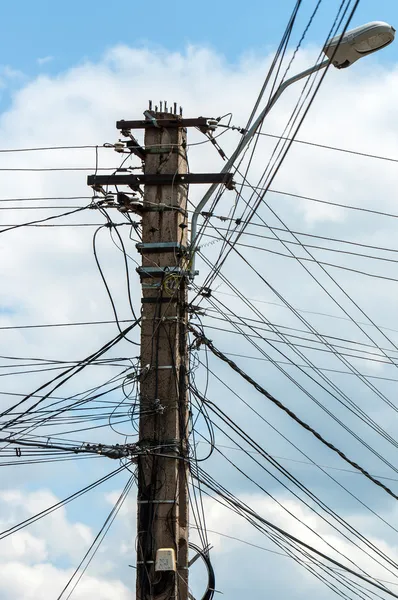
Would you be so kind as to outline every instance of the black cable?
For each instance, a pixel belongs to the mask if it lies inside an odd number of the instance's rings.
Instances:
[[[291,361],[305,376],[314,382],[335,399],[341,403],[369,426],[383,436],[391,443],[396,445],[396,440],[391,436],[361,409],[329,379],[319,370],[317,371],[320,376],[334,391],[330,390],[295,363]],[[310,393],[284,369],[280,365],[278,362],[272,360],[270,356],[254,342],[253,337],[246,334],[243,329],[230,321],[237,330],[269,360],[305,394],[350,434],[370,451],[391,468],[395,470],[393,465],[371,447],[348,427],[344,422],[339,419]],[[292,350],[297,354],[312,368],[316,369],[315,365],[298,349],[296,345],[289,344]],[[352,366],[340,353],[335,355],[341,360],[359,376],[359,371]],[[261,337],[275,350],[288,360],[288,356],[275,346],[269,339]],[[372,385],[371,388],[375,390],[379,397],[388,403],[391,402]],[[220,273],[221,278],[236,292],[236,288],[226,280],[224,276]],[[258,329],[249,326],[257,335]],[[363,378],[364,383],[369,386],[369,382]],[[341,400],[334,392],[338,393],[344,401]],[[276,330],[275,331],[280,337],[281,333]],[[308,323],[299,316],[300,319],[307,324]],[[243,297],[243,299],[248,306],[247,300]],[[240,318],[231,311],[235,317]],[[208,298],[209,303],[213,302]],[[397,408],[392,404],[392,408]],[[256,314],[259,312],[254,309]],[[262,316],[260,312],[258,316]],[[243,325],[248,325],[243,322]]]
[[[297,544],[301,547],[313,553],[342,570],[360,579],[366,583],[398,599],[398,596],[392,592],[387,588],[356,572],[310,545],[270,522],[262,517],[247,505],[243,501],[239,500],[230,493],[225,490],[211,478],[202,469],[194,476],[198,479],[209,489],[225,500],[230,505],[237,509],[242,516],[250,517],[260,524],[265,526],[280,534],[286,539]],[[250,522],[250,519],[246,519]]]
[[[116,475],[125,470],[125,466],[121,466],[106,475],[60,501],[23,521],[5,530],[0,533],[0,540],[5,538],[37,521],[58,509],[59,508],[64,506],[70,502],[112,478]]]
[[[272,96],[276,82],[278,76],[281,68],[283,59],[285,55],[290,38],[302,0],[297,0],[295,5],[292,11],[277,50],[274,57],[252,111],[246,125],[245,132],[249,128],[256,113],[266,90],[270,82],[274,72],[276,70],[273,85],[272,83],[269,97]],[[220,188],[213,202],[212,209],[216,206],[225,190],[224,188]],[[195,243],[199,242],[204,225],[202,225],[197,234]],[[249,165],[252,159],[255,148],[257,144],[258,138],[256,138]],[[242,143],[244,135],[244,133],[235,151],[237,151]],[[239,161],[238,166],[242,163],[244,156]]]
[[[70,598],[73,592],[76,588],[91,562],[120,510],[130,491],[135,480],[135,476],[131,475],[119,497],[93,541],[80,562],[57,598],[57,600],[61,600],[68,588],[76,577],[84,562],[89,558],[80,575],[67,596],[66,600]]]
[[[46,222],[50,220],[61,218],[66,216],[80,212],[89,208],[89,205],[84,207],[80,207],[71,211],[57,215],[55,215],[41,219],[36,220],[28,222],[10,226],[6,226],[6,228],[0,230],[0,234],[4,233],[11,230],[26,226],[30,226]]]
[[[267,191],[284,196],[289,196],[318,203],[334,206],[341,208],[363,212],[374,214],[382,216],[394,218],[398,218],[398,214],[394,213],[388,213],[383,211],[379,211],[374,209],[370,209],[365,207],[354,206],[336,202],[317,199],[318,198],[309,197],[304,195],[300,195],[289,192],[281,191],[269,188],[269,190]],[[260,186],[256,191],[265,191]],[[253,187],[250,184],[249,187]]]
[[[115,303],[113,299],[112,294],[101,266],[98,257],[96,247],[96,237],[99,231],[107,225],[101,225],[95,232],[93,238],[93,251],[96,264],[103,282],[111,304],[117,326],[120,332],[121,330],[120,323]],[[135,345],[139,345],[139,343],[129,339],[130,342]],[[127,270],[127,279],[129,282],[128,270],[128,266],[126,266]],[[129,291],[129,297],[131,303],[131,296]],[[132,304],[131,309],[133,310]]]
[[[205,310],[206,311],[205,318],[216,319],[232,324],[245,324],[246,322],[256,324],[259,330],[264,332],[273,333],[277,330],[286,330],[286,335],[290,337],[315,343],[324,344],[323,339],[314,339],[316,334],[310,331],[273,322],[266,322],[262,320],[243,316],[239,316],[239,323],[233,322],[234,313],[226,313],[226,317],[220,314],[219,310],[211,307],[206,307]],[[379,350],[379,347],[368,343],[343,337],[330,335],[329,334],[319,333],[319,337],[329,340],[333,343],[333,347],[353,351],[359,351],[364,354],[375,355],[379,356],[378,352],[373,352],[370,350]],[[335,342],[343,342],[360,348],[354,348],[341,344]],[[392,349],[382,348],[386,352],[397,352]],[[398,359],[398,356],[391,355],[390,360]],[[215,316],[211,315],[206,312],[214,312]],[[268,328],[259,327],[259,325],[266,325]],[[313,336],[309,338],[303,334]],[[365,351],[363,348],[370,349]],[[299,333],[303,335],[295,335]],[[295,332],[295,334],[288,333]]]
[[[310,276],[321,288],[327,295],[360,330],[372,343],[376,345],[375,341],[373,339],[339,302],[333,296],[326,288],[301,261],[302,259],[296,257],[301,265]],[[368,320],[383,336],[392,346],[398,350],[398,348],[391,340],[374,322],[364,311],[351,297],[344,289],[330,274],[319,261],[316,261],[322,270],[344,295]],[[305,248],[297,236],[296,236],[288,229],[286,225],[273,209],[262,199],[262,200],[270,211],[293,237],[298,241],[305,251],[312,259],[316,260],[309,250]],[[257,270],[253,268],[250,264],[235,247],[236,239],[234,244],[229,243],[230,247],[229,252],[233,249],[244,261],[249,266],[254,270],[263,282],[275,292],[274,288],[261,276]],[[294,256],[294,254],[284,242],[278,238],[287,250]],[[395,406],[384,397],[391,407]],[[386,356],[384,352],[380,349],[383,355]],[[275,232],[273,232],[276,237],[278,237]]]
[[[28,152],[35,151],[51,151],[55,150],[84,149],[100,149],[107,148],[106,146],[90,145],[73,145],[71,146],[59,146],[41,147],[19,148],[0,149],[0,153]]]
[[[348,318],[317,311],[314,311],[292,307],[294,313],[311,314],[330,318],[345,321],[352,321]],[[251,298],[247,298],[247,301],[253,303],[266,304],[272,306],[276,306],[281,308],[290,309],[288,305],[275,302],[267,301],[261,299]],[[215,293],[218,294],[228,296],[235,298],[241,298],[237,292],[233,293],[224,292],[217,290],[212,292],[213,296]],[[381,329],[398,333],[398,330],[386,326],[376,325]],[[369,325],[371,328],[371,324],[360,322],[361,325]]]
[[[323,342],[330,346],[333,352],[349,369],[354,371],[363,383],[373,391],[389,406],[396,411],[398,410],[394,403],[383,394],[372,384],[368,380],[361,378],[358,370],[340,354],[336,354],[332,346],[325,340]],[[373,339],[358,323],[354,321],[350,315],[341,305],[312,274],[304,265],[301,266],[310,274],[321,287],[341,309],[347,316],[349,316],[366,337],[375,345],[386,358],[390,360],[387,355],[376,343]],[[237,247],[229,242],[230,246],[244,261],[260,278],[274,293],[288,305],[286,301],[270,284],[236,248]],[[320,338],[318,332],[300,315],[295,313],[294,309],[289,305],[290,308],[299,319],[302,322]],[[338,392],[337,386],[328,379],[328,384]],[[309,361],[304,354],[298,353],[305,362]],[[395,346],[385,334],[381,332],[386,339],[395,347]],[[321,378],[326,381],[325,375],[319,372]],[[297,354],[297,344],[293,349]],[[344,396],[347,401],[351,402],[345,394]],[[326,272],[330,278],[334,281],[330,274]],[[392,360],[391,364],[395,364]],[[222,274],[218,273],[219,277]],[[253,310],[257,313],[259,311]],[[280,336],[280,332],[277,332]],[[230,285],[228,281],[226,282]]]
[[[341,457],[346,462],[359,471],[372,482],[380,487],[396,500],[398,500],[398,496],[388,487],[370,474],[365,469],[345,455],[342,451],[329,442],[314,429],[300,418],[296,414],[274,397],[247,374],[238,367],[235,363],[214,347],[211,341],[198,334],[192,326],[189,326],[190,331],[203,343],[205,343],[212,352],[219,358],[225,362],[239,374],[259,392],[266,397],[300,425],[315,436],[319,441]]]
[[[383,156],[351,150],[323,144],[307,141],[306,140],[292,139],[294,143],[312,146],[314,147],[326,149],[360,156],[374,159],[387,161],[392,162],[398,162],[398,159],[389,157]],[[263,132],[257,134],[260,135],[272,138],[279,139],[282,137],[280,136]],[[282,138],[285,139],[291,140],[288,138]]]
[[[23,325],[0,326],[0,330],[26,329],[45,328],[63,327],[78,326],[85,326],[98,325],[109,324],[113,325],[119,323],[132,323],[134,319],[119,319],[118,321],[114,320],[94,321],[77,322],[65,323],[51,323],[45,324]]]
[[[292,240],[280,239],[282,238],[257,234],[250,232],[244,232],[243,234],[251,237],[268,240],[276,242],[282,242],[285,244],[320,250],[328,252],[332,252],[345,255],[391,263],[398,263],[398,260],[386,257],[376,256],[330,247],[314,245],[315,244],[302,243]],[[276,254],[283,257],[292,258],[299,260],[303,260],[336,267],[341,265],[333,265],[311,258],[304,258],[297,256],[287,255],[261,246],[240,242],[235,243],[239,246],[264,251]],[[342,240],[338,240],[324,236],[311,236],[311,234],[304,234],[296,232],[291,232],[295,235],[306,235],[309,237],[315,237],[327,241],[335,241],[341,243],[346,243],[355,246],[362,247],[389,252],[398,253],[398,249],[374,246]],[[219,241],[224,241],[224,236],[218,237],[207,233],[202,236]],[[287,233],[291,231],[280,228],[269,227],[270,230],[278,230]],[[229,230],[225,228],[217,227],[216,231],[226,232]],[[341,266],[347,270],[351,270],[345,267]]]
[[[4,202],[24,202],[39,201],[62,200],[91,200],[93,196],[56,196],[44,197],[40,196],[38,197],[17,197],[9,198],[11,197],[4,198],[0,198],[0,204]]]
[[[280,161],[268,178],[268,183],[264,189],[263,193],[259,198],[251,210],[248,219],[249,222],[256,212],[265,194],[269,189],[272,184],[279,169],[291,146],[292,141],[286,144],[282,148],[274,162],[274,166]],[[330,62],[321,76],[313,94],[301,118],[292,138],[294,138],[302,124],[309,110],[323,80],[330,66]],[[233,246],[230,243],[230,248],[222,260],[218,259],[213,267],[212,274],[213,279],[219,272]],[[360,0],[356,0],[346,22],[340,37],[341,39],[354,15]],[[299,99],[287,126],[285,128],[285,133],[290,123],[292,130],[295,120],[298,120],[300,98]],[[307,79],[304,85],[303,90],[300,97],[302,97],[306,88],[309,87],[309,90],[304,100],[305,101],[314,85],[310,83],[312,76]],[[341,4],[334,23],[329,33],[328,38],[331,36],[332,31],[338,20],[340,13],[344,6],[346,0],[342,0]],[[337,26],[340,26],[346,14],[350,3],[348,3]],[[209,274],[204,285],[209,288],[211,278]],[[272,159],[271,158],[261,179],[263,179]],[[235,241],[238,240],[244,229],[243,226]],[[292,119],[293,115],[297,115]],[[315,78],[312,79],[315,83]],[[276,153],[274,151],[272,156]]]
[[[92,360],[96,359],[106,352],[119,342],[122,339],[124,339],[128,332],[132,330],[141,320],[137,320],[114,338],[103,346],[97,351],[80,362],[77,366],[73,366],[67,369],[62,373],[53,378],[52,380],[42,385],[33,392],[26,396],[16,404],[1,413],[0,412],[0,417],[5,416],[13,410],[27,401],[35,394],[53,383],[58,382],[51,391],[47,393],[38,401],[27,409],[26,413],[31,411],[47,398],[53,392],[74,375],[75,375],[86,367]],[[4,426],[10,427],[16,420],[12,420]],[[66,376],[62,381],[57,381]]]
[[[389,360],[380,360],[372,357],[378,354],[362,350],[358,350],[362,354],[350,354],[334,350],[342,347],[354,352],[354,349],[345,347],[335,344],[331,346],[328,344],[324,347],[308,345],[296,342],[292,342],[288,339],[282,339],[268,338],[263,335],[257,334],[249,334],[244,334],[248,338],[259,339],[277,344],[286,344],[290,347],[299,348],[303,348],[327,353],[339,358],[344,357],[357,359],[380,364],[395,365],[393,361],[398,359],[398,357],[388,357]],[[207,318],[213,318],[219,321],[224,321],[232,325],[242,325],[252,329],[251,325],[244,322],[244,317],[240,323],[227,318],[223,318],[223,316],[212,317],[208,316]],[[240,331],[232,330],[207,324],[205,328],[232,334],[241,335]],[[276,332],[285,338],[294,338],[315,343],[319,342],[318,341],[282,332]],[[347,374],[352,374],[358,376],[365,377],[358,370],[354,371],[347,371]],[[272,329],[265,329],[257,326],[258,331],[264,331],[268,333],[277,333]],[[245,357],[236,353],[236,356]],[[309,368],[315,368],[313,365]],[[308,363],[306,366],[310,366]]]
[[[343,518],[330,508],[295,477],[275,460],[256,442],[215,404],[207,401],[214,414],[251,447],[256,449],[262,457],[301,491],[308,496],[310,500],[351,533],[363,544],[394,568],[398,566],[393,560]],[[222,428],[214,423],[215,427],[220,431],[253,461],[278,482],[308,509],[316,514],[336,531],[346,539],[378,564],[393,574],[395,573],[388,568],[334,525],[311,505],[297,494],[257,460]],[[265,493],[294,519],[299,520],[295,515],[274,496],[261,485],[248,475],[247,470],[240,469],[235,461],[231,461],[220,449],[216,447],[218,453],[241,474]],[[308,525],[304,523],[304,526],[331,548],[359,568],[357,564],[335,548]],[[361,503],[378,517],[366,504]],[[199,396],[201,396],[200,392],[193,392]],[[388,523],[380,517],[383,522]]]

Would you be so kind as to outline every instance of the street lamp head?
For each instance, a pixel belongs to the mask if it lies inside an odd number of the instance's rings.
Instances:
[[[327,57],[332,60],[332,64],[337,68],[345,68],[351,65],[360,58],[376,51],[390,44],[394,40],[395,34],[395,29],[387,23],[381,22],[372,22],[348,31],[342,37],[338,35],[328,40],[323,50]]]

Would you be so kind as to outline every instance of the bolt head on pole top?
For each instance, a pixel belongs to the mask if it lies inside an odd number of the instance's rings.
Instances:
[[[392,43],[395,37],[395,29],[390,25],[384,22],[379,21],[375,21],[348,31],[342,36],[338,35],[327,41],[323,51],[335,67],[340,69],[350,66],[355,62],[362,57],[375,52],[387,46]]]
[[[177,102],[170,103],[170,106],[168,107],[167,101],[161,101],[156,105],[154,107],[153,101],[149,99],[148,107],[148,111],[153,112],[168,113],[173,115],[182,117],[183,111],[182,106],[179,106],[179,112],[177,112]]]

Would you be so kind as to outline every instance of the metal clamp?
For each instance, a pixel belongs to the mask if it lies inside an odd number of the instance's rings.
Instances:
[[[136,244],[136,247],[139,253],[142,254],[156,252],[160,252],[164,253],[169,252],[173,252],[181,254],[187,251],[187,247],[178,242],[160,242],[140,243],[142,242]]]
[[[159,504],[176,504],[177,502],[175,499],[173,500],[139,500],[138,499],[137,504],[152,504],[150,503]]]
[[[166,277],[169,275],[177,276],[182,278],[186,278],[189,276],[190,272],[179,267],[170,266],[166,267],[162,267],[158,266],[153,267],[147,266],[149,267],[138,267],[136,270],[141,278],[160,277]]]

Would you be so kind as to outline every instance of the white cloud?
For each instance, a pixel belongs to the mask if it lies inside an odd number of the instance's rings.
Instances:
[[[65,508],[61,508],[41,520],[0,541],[0,565],[2,576],[0,583],[0,598],[7,599],[11,597],[27,600],[31,598],[52,598],[64,587],[93,538],[90,528],[83,523],[70,521],[67,517]],[[53,493],[45,490],[30,492],[19,490],[8,490],[0,494],[1,515],[0,526],[1,531],[35,514],[59,501]],[[107,572],[114,567],[112,563],[107,569],[107,563],[103,560],[100,569],[95,568],[82,580],[74,593],[77,598],[87,597],[87,594],[94,594],[103,600],[110,600],[129,597],[127,588],[110,573],[108,578],[104,578]],[[61,566],[66,560],[68,567]]]
[[[6,557],[6,550],[11,538],[11,545],[13,539],[18,540],[14,552],[21,554],[28,553],[34,550],[36,545],[37,552],[36,559],[40,561],[49,553],[53,559],[64,557],[74,560],[76,556],[76,548],[86,549],[93,540],[93,535],[89,527],[81,522],[69,523],[65,507],[61,507],[45,517],[45,524],[39,521],[29,526],[28,534],[23,530],[10,538],[6,538],[0,544],[0,552],[3,551]],[[44,510],[56,504],[60,500],[52,492],[43,489],[32,492],[28,492],[20,490],[9,490],[0,493],[1,518],[0,522],[2,531],[16,524],[40,513]],[[32,530],[37,538],[31,535]]]
[[[41,66],[53,61],[54,59],[54,57],[49,55],[47,56],[38,58],[37,61],[37,63]]]
[[[24,86],[15,96],[11,107],[0,116],[1,148],[93,144],[115,141],[119,137],[113,123],[118,119],[140,118],[149,98],[163,99],[183,105],[185,116],[217,116],[233,110],[233,124],[244,125],[270,60],[251,57],[233,66],[208,49],[192,47],[185,53],[154,52],[121,46],[110,50],[98,64],[87,63],[53,77],[41,76]],[[13,309],[0,315],[0,325],[112,319],[112,312],[92,255],[92,228],[23,228],[0,235],[0,305]],[[299,136],[304,139],[398,157],[398,143],[393,132],[398,120],[398,71],[375,66],[371,72],[359,65],[345,73],[330,72]],[[394,212],[398,178],[396,165],[298,145],[293,147],[272,188],[317,198]],[[76,562],[94,537],[84,520],[71,520],[63,508],[20,536],[0,554],[0,598],[54,598],[54,591],[62,588]],[[90,149],[0,154],[0,168],[88,166],[88,172],[0,172],[0,198],[90,196],[85,183],[86,174],[94,172],[95,152]],[[366,222],[356,214],[321,204],[277,195],[269,196],[269,201],[293,229],[378,244],[396,245],[395,222],[378,218]],[[0,347],[1,355],[34,356],[62,359],[81,359],[116,334],[116,327],[86,328],[2,332]],[[261,252],[243,252],[288,299],[303,308],[339,314],[336,307],[325,298],[297,265]],[[338,271],[339,281],[362,302],[375,320],[397,327],[395,311],[396,285]],[[57,497],[49,490],[25,491],[36,475],[33,467],[24,482],[24,492],[14,488],[15,473],[10,473],[10,490],[0,493],[2,524],[11,524],[55,502]],[[98,254],[122,317],[130,317],[126,296],[124,267],[121,253],[114,246],[106,229],[98,235]],[[125,570],[121,574],[114,562],[106,564],[110,579],[117,572],[118,581],[100,579],[95,562],[76,590],[75,598],[91,596],[104,600],[127,598],[127,587],[132,587]],[[225,271],[248,297],[276,300],[237,260],[228,262]],[[228,586],[228,562],[233,554],[234,573],[241,575],[239,545],[213,536],[221,588]],[[211,503],[208,507],[208,528],[255,540],[252,531]],[[192,172],[217,171],[223,162],[209,144],[188,149]],[[294,88],[285,95],[268,118],[264,130],[280,134],[301,88]],[[47,373],[40,376],[1,377],[1,391],[30,392],[34,385],[49,378]],[[18,210],[14,208],[0,212],[0,224],[22,222],[48,216],[52,210]],[[252,168],[251,180],[256,184],[275,142],[262,138]],[[327,334],[350,336],[359,335],[348,323],[321,318],[317,324]],[[80,378],[74,389],[93,386],[115,373],[105,366]],[[254,572],[258,565],[248,550],[243,562],[259,590],[266,572]],[[284,521],[267,500],[251,496],[250,503],[273,519]],[[99,167],[115,167],[120,157],[109,150],[99,150]],[[298,325],[279,308],[267,305],[267,316],[287,325]],[[128,540],[118,528],[124,563],[134,551],[133,532]],[[91,212],[67,218],[65,222],[103,222],[101,215]],[[289,506],[326,536],[331,535],[318,520],[303,513],[297,504]],[[300,53],[294,64],[297,71],[310,65],[314,55],[310,50]],[[217,209],[218,214],[227,215],[236,197],[229,191]],[[230,153],[240,136],[232,132],[219,139],[224,149]],[[274,372],[256,367],[254,373],[279,388]],[[371,263],[345,257],[341,264],[374,268]],[[139,283],[132,264],[134,302],[139,306]],[[120,355],[135,356],[137,349],[127,345],[120,347]],[[88,468],[79,466],[72,475],[87,478]],[[250,314],[240,303],[227,299],[228,305]],[[305,589],[316,584],[302,578],[295,581]],[[108,430],[78,434],[109,437]],[[68,471],[62,466],[57,467],[57,483]],[[333,367],[331,359],[315,356],[314,360]],[[132,509],[123,508],[120,517],[132,519]],[[263,208],[262,213],[267,222],[280,226]],[[200,133],[190,132],[192,142],[204,141]],[[69,205],[71,201],[51,200],[46,205]],[[195,201],[203,190],[191,189],[191,199]],[[134,244],[125,237],[130,253],[135,257]],[[12,400],[1,395],[0,406],[9,405]],[[314,421],[320,416],[302,404]],[[209,246],[209,256],[214,257],[219,246]],[[380,404],[379,420],[387,421]],[[53,479],[39,483],[50,489]],[[60,567],[61,560],[69,562],[67,570]],[[227,345],[223,336],[213,338]],[[302,439],[295,430],[291,437]],[[350,305],[339,293],[339,300]],[[297,397],[289,393],[290,403]]]
[[[46,561],[49,558],[46,541],[36,537],[26,531],[21,531],[14,534],[8,539],[6,544],[0,542],[0,562],[8,562],[14,560],[20,560],[28,564]],[[3,528],[4,526],[4,522],[0,522]]]
[[[12,597],[21,600],[35,600],[39,597],[44,600],[51,600],[55,595],[60,593],[68,579],[72,575],[72,571],[59,569],[50,564],[46,563],[30,566],[17,562],[10,562],[2,565],[2,580],[0,584],[0,598],[8,599]],[[127,600],[130,596],[130,592],[121,582],[110,579],[106,580],[86,575],[79,584],[73,594],[77,600],[82,600],[92,595],[99,600]]]

